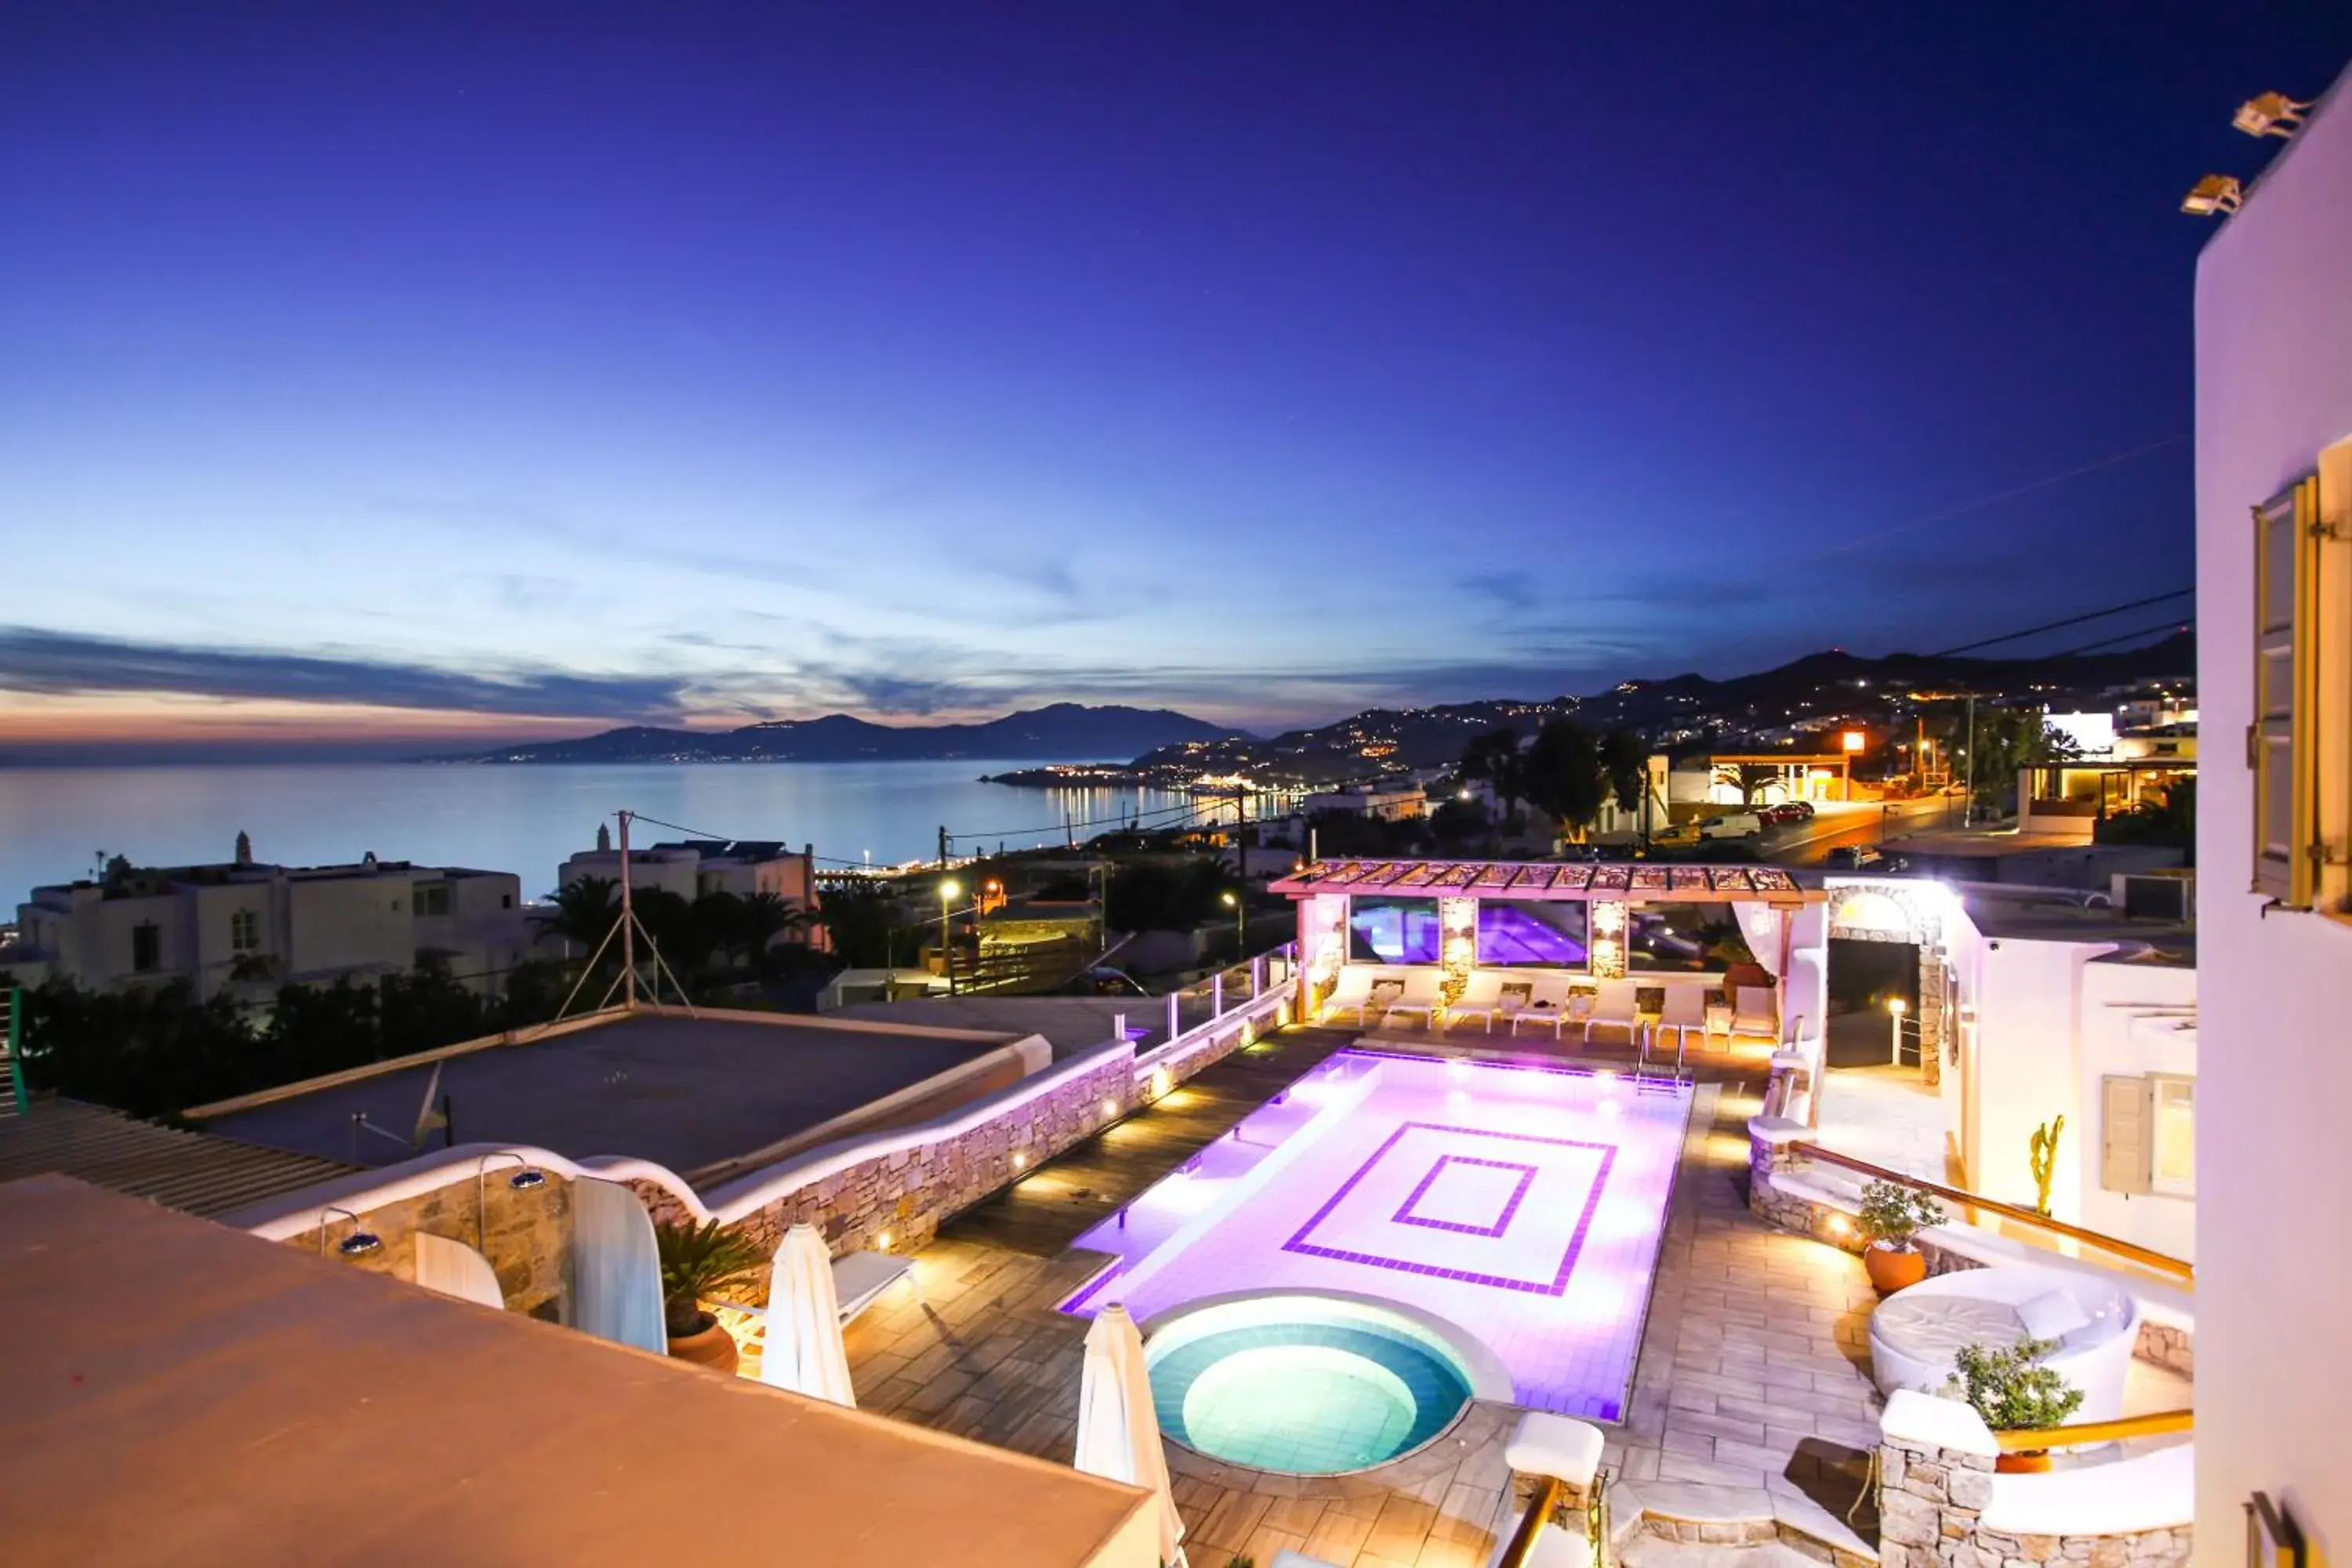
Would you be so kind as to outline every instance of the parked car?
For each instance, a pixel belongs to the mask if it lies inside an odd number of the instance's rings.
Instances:
[[[1727,814],[1705,820],[1699,826],[1698,836],[1705,839],[1753,837],[1762,834],[1764,825],[1758,814],[1751,810]]]
[[[1767,826],[1790,826],[1806,819],[1808,814],[1799,808],[1797,803],[1780,803],[1764,807],[1757,815]]]
[[[1872,845],[1850,845],[1832,847],[1824,858],[1824,867],[1832,869],[1899,873],[1908,869],[1907,859],[1898,855],[1890,855]]]
[[[1809,801],[1799,799],[1785,803],[1787,809],[1792,811],[1800,820],[1811,820],[1817,814],[1815,806]]]

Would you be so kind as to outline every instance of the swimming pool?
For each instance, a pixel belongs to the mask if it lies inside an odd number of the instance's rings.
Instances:
[[[1598,1420],[1620,1419],[1633,1373],[1661,1232],[1689,1115],[1690,1087],[1591,1071],[1424,1058],[1355,1048],[1332,1056],[1127,1207],[1077,1238],[1076,1246],[1112,1255],[1109,1266],[1062,1305],[1080,1316],[1120,1300],[1151,1337],[1187,1306],[1279,1291],[1389,1304],[1445,1329],[1479,1395]]]

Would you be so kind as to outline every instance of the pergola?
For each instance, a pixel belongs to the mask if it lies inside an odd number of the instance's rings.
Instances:
[[[1314,1017],[1352,963],[1349,936],[1355,899],[1429,899],[1436,903],[1437,962],[1442,976],[1445,1006],[1453,1005],[1482,967],[1479,907],[1487,904],[1583,902],[1590,948],[1577,967],[1605,992],[1639,982],[1680,993],[1688,1007],[1701,1001],[1696,988],[1720,985],[1721,976],[1633,970],[1628,949],[1636,910],[1644,905],[1707,903],[1727,906],[1760,965],[1773,976],[1780,1047],[1801,1054],[1817,1069],[1826,1002],[1827,894],[1778,866],[1756,865],[1345,858],[1313,862],[1271,883],[1271,890],[1291,898],[1297,914],[1302,1016]]]

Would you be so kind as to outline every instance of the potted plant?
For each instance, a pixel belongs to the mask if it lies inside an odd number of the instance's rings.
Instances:
[[[1962,1347],[1954,1357],[1958,1371],[1948,1388],[1969,1404],[1995,1433],[2049,1429],[2063,1426],[2083,1403],[2085,1391],[2070,1385],[2060,1372],[2040,1363],[2057,1347],[2057,1342],[2026,1338],[2007,1348],[1993,1348],[1979,1342]],[[2047,1449],[2004,1451],[1996,1458],[1996,1469],[2006,1472],[2038,1472],[2051,1468]]]
[[[1927,1275],[1927,1258],[1912,1243],[1918,1229],[1943,1224],[1948,1216],[1931,1196],[1895,1181],[1874,1180],[1865,1187],[1859,1215],[1859,1226],[1868,1244],[1862,1256],[1873,1286],[1884,1296],[1921,1281]]]
[[[713,1220],[698,1226],[689,1223],[663,1223],[656,1227],[669,1355],[731,1374],[738,1363],[738,1351],[731,1334],[700,1305],[701,1300],[756,1275],[769,1260],[745,1237]]]

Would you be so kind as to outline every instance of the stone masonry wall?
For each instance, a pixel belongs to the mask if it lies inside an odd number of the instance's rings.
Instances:
[[[481,1188],[486,1205],[479,1247],[494,1268],[509,1309],[550,1320],[560,1317],[571,1226],[570,1181],[550,1172],[540,1187],[516,1192],[508,1183],[519,1166],[503,1160],[491,1167]],[[415,1236],[425,1232],[477,1246],[477,1182],[470,1176],[429,1193],[362,1212],[360,1227],[381,1237],[383,1248],[368,1256],[342,1260],[355,1267],[412,1281],[415,1279]],[[352,1229],[351,1220],[335,1214],[324,1226],[328,1254]],[[320,1247],[320,1228],[315,1227],[288,1239],[285,1244],[316,1253]]]
[[[1806,1164],[1805,1143],[1799,1142],[1777,1144],[1763,1135],[1750,1131],[1749,1210],[1779,1227],[1859,1255],[1866,1245],[1849,1216],[1832,1206],[1779,1190],[1772,1179],[1775,1171],[1798,1171]],[[2135,1345],[2135,1356],[2189,1378],[2194,1376],[2193,1336],[2188,1330],[2143,1319]],[[1921,1236],[1915,1244],[1927,1259],[1928,1275],[1935,1276],[1988,1267],[1982,1260],[1937,1244],[1932,1237]]]
[[[764,1250],[772,1251],[790,1225],[805,1221],[818,1228],[835,1255],[883,1247],[903,1253],[928,1244],[944,1221],[1132,1109],[1136,1100],[1133,1055],[1112,1052],[1105,1064],[1038,1097],[1004,1109],[998,1116],[958,1136],[869,1159],[771,1203],[736,1226]],[[673,1194],[640,1182],[637,1188],[657,1221],[679,1217],[679,1204]]]
[[[1982,1529],[1979,1520],[1992,1497],[1994,1460],[1990,1456],[1888,1439],[1878,1449],[1880,1474],[1877,1505],[1880,1521],[1882,1568],[2038,1568],[2044,1564],[2077,1565],[2081,1568],[2176,1568],[2190,1559],[2192,1531],[2188,1527],[2103,1536],[2017,1536]]]

